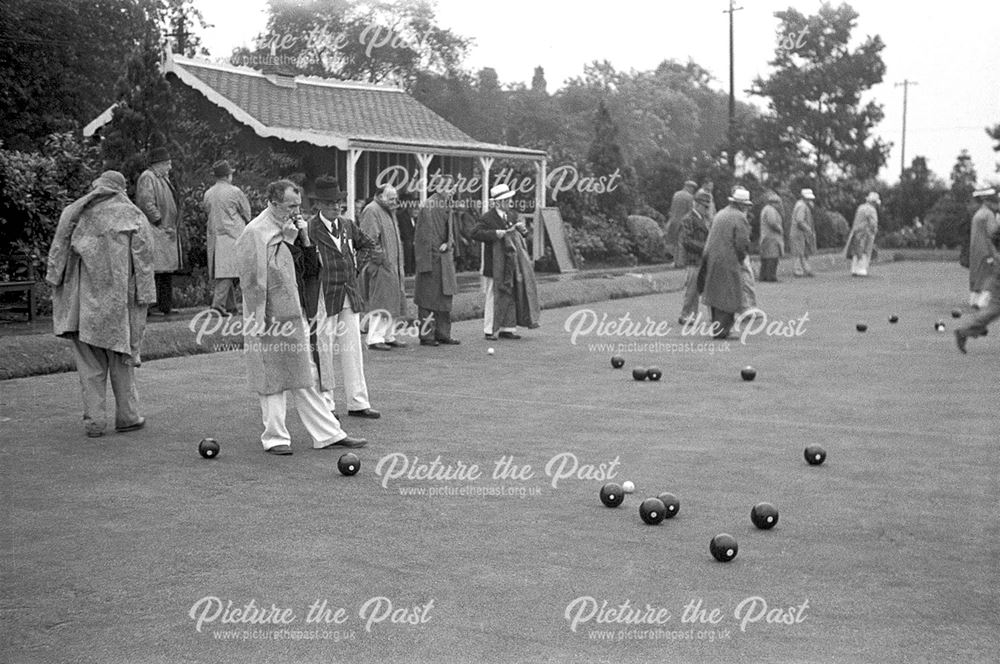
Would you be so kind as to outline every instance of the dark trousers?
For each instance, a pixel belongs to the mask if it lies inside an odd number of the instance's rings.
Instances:
[[[154,278],[157,300],[156,306],[158,310],[165,314],[169,314],[173,310],[172,283],[172,273],[155,273]]]
[[[421,340],[446,340],[451,338],[451,322],[450,311],[433,311],[422,308],[418,308],[418,313],[420,321]]]
[[[777,282],[777,270],[779,259],[777,258],[761,258],[760,276],[759,281],[766,282]]]
[[[711,308],[714,332],[713,337],[717,339],[724,339],[728,337],[735,321],[735,316],[733,312],[727,312],[713,307]]]
[[[988,289],[991,293],[991,297],[989,303],[986,308],[981,310],[970,322],[957,330],[966,336],[975,338],[987,334],[989,325],[1000,318],[1000,274],[993,277],[992,283]]]

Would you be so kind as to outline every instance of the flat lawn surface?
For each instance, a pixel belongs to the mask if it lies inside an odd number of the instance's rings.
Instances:
[[[757,287],[770,322],[806,319],[797,338],[758,334],[724,344],[679,333],[679,292],[542,312],[544,324],[518,341],[485,342],[478,321],[455,324],[462,346],[366,353],[366,371],[378,422],[342,417],[349,433],[369,437],[358,476],[342,477],[335,467],[340,452],[313,450],[297,415],[289,411],[294,457],[262,454],[258,400],[245,389],[242,356],[233,352],[148,362],[138,373],[147,429],[90,440],[83,436],[78,379],[73,373],[0,382],[4,504],[2,609],[4,662],[874,662],[994,662],[1000,645],[998,404],[1000,329],[970,343],[967,357],[954,347],[950,310],[965,300],[966,272],[952,263],[879,264],[869,280],[851,280],[845,272]],[[572,314],[589,308],[599,317],[660,321],[674,328],[664,337],[577,336],[575,345],[565,325]],[[668,490],[680,497],[680,514],[658,526],[644,526],[637,513],[640,499]],[[479,466],[476,479],[396,477],[403,464],[416,471],[437,459],[442,467]],[[598,499],[602,473],[638,487],[619,509],[607,509]],[[751,506],[766,499],[781,510],[777,528],[758,532],[748,519]],[[739,539],[739,555],[726,565],[709,556],[709,539],[722,531]],[[286,612],[281,625],[269,614],[220,612],[212,599]],[[197,456],[197,442],[208,435],[221,441],[222,453],[211,462]],[[661,382],[633,382],[630,369],[655,364],[664,370]],[[827,463],[809,467],[801,454],[808,443],[824,445]],[[625,369],[612,370],[604,344],[624,344]],[[308,609],[324,600],[334,622],[315,624]],[[756,382],[742,382],[738,370],[749,363],[758,369]],[[512,476],[495,480],[494,468],[506,459]],[[561,458],[576,475],[554,481]]]

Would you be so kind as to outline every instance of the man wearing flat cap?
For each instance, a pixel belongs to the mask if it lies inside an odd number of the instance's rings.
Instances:
[[[987,297],[977,300],[977,304],[981,302],[981,310],[969,323],[955,330],[956,341],[960,351],[966,354],[966,343],[967,339],[986,335],[988,326],[1000,318],[1000,221],[997,216],[1000,209],[1000,201],[996,188],[985,186],[974,191],[973,197],[981,201],[981,206],[974,217],[972,225],[973,231],[985,231],[987,246],[976,246],[975,251],[970,245],[970,276],[974,267],[979,270],[983,280],[979,286]],[[978,245],[978,238],[974,236],[972,241]]]
[[[687,272],[683,302],[679,322],[682,326],[691,322],[698,316],[699,302],[699,295],[697,287],[697,278],[710,228],[709,207],[712,197],[706,192],[698,191],[694,197],[694,207],[683,219],[678,237],[679,243],[683,248],[683,256],[686,262]]]
[[[686,180],[682,188],[673,194],[672,200],[665,229],[665,239],[674,256],[674,267],[683,268],[687,263],[684,256],[684,249],[679,237],[681,226],[685,217],[692,211],[695,202],[694,195],[699,186],[692,180]]]
[[[749,191],[742,187],[736,187],[729,199],[729,205],[718,212],[712,223],[706,244],[703,262],[702,289],[704,303],[710,308],[713,322],[713,336],[718,339],[727,338],[735,322],[735,314],[745,308],[743,275],[744,261],[749,254],[750,242],[750,228],[747,216],[751,203]]]
[[[373,256],[382,250],[344,214],[347,196],[335,178],[322,176],[316,179],[311,199],[315,215],[308,221],[308,233],[311,245],[315,247],[319,258],[319,276],[305,279],[304,286],[305,313],[314,326],[317,339],[314,355],[318,367],[323,398],[331,412],[335,411],[333,368],[335,359],[339,363],[349,416],[377,419],[381,414],[371,407],[364,370],[359,316],[367,308],[358,279],[358,251]]]
[[[777,282],[777,269],[779,260],[785,251],[782,212],[781,214],[782,201],[779,195],[773,191],[768,191],[765,197],[765,204],[761,212],[760,221],[760,234],[759,249],[761,265],[760,270],[760,282]]]
[[[152,228],[154,264],[158,311],[165,316],[172,311],[172,275],[183,268],[184,260],[180,234],[180,206],[177,193],[168,177],[172,164],[168,151],[162,147],[151,149],[148,160],[150,165],[138,178],[136,188],[136,204],[145,214]]]
[[[791,253],[794,259],[793,275],[797,277],[810,277],[814,276],[807,259],[816,251],[816,238],[813,217],[813,209],[815,198],[812,189],[805,188],[800,191],[800,197],[793,208],[789,238]]]
[[[49,252],[46,279],[53,287],[53,323],[55,335],[71,341],[82,390],[84,427],[87,437],[101,437],[105,431],[105,404],[107,385],[109,377],[115,401],[115,431],[126,432],[141,429],[146,422],[141,413],[133,370],[140,364],[140,348],[144,333],[148,305],[155,301],[151,231],[145,214],[127,198],[125,177],[117,171],[107,171],[94,181],[90,192],[67,207],[62,213]]]
[[[878,227],[878,215],[876,206],[881,204],[880,196],[875,192],[870,192],[867,196],[865,202],[858,206],[850,233],[845,246],[845,257],[852,261],[851,273],[852,277],[867,277],[875,239]]]
[[[208,276],[215,281],[211,308],[221,314],[233,314],[237,313],[235,290],[238,273],[235,261],[235,244],[251,217],[250,203],[244,193],[232,183],[233,170],[226,160],[215,163],[212,170],[217,182],[204,193],[203,206],[207,214],[206,243],[208,262]]]

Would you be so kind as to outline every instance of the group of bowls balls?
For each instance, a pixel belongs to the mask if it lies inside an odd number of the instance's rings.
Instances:
[[[645,524],[656,525],[677,515],[680,508],[680,502],[675,494],[664,492],[655,497],[647,498],[640,503],[639,514]],[[709,547],[711,555],[720,562],[728,562],[735,558],[739,549],[737,540],[729,533],[721,533],[712,538]],[[750,519],[754,526],[762,530],[772,529],[778,522],[779,512],[772,503],[762,502],[753,506],[750,513]],[[604,505],[610,508],[616,508],[622,504],[626,495],[634,491],[633,482],[627,481],[620,485],[616,483],[607,483],[600,489],[600,499]],[[804,454],[805,460],[811,465],[821,465],[826,458],[826,453],[822,446],[815,444],[805,447]]]
[[[933,325],[936,332],[945,332],[946,326],[943,320],[939,320]],[[862,333],[867,331],[868,325],[863,322],[857,322],[856,327],[857,331]],[[962,316],[962,312],[956,308],[951,311],[951,316],[956,319],[960,318]],[[899,319],[898,315],[893,314],[889,316],[889,322],[893,324],[898,323]]]
[[[650,368],[637,367],[633,368],[632,373],[634,381],[643,381],[647,380],[654,381],[659,381],[662,377],[663,373],[660,367],[648,367]],[[741,375],[744,381],[753,381],[756,376],[756,370],[750,366],[746,366],[741,371]],[[623,367],[625,363],[625,359],[620,356],[613,356],[611,359],[612,368],[619,369]]]
[[[360,469],[361,464],[360,459],[356,454],[348,452],[342,455],[338,461],[338,469],[340,473],[346,476],[351,476],[356,474]],[[198,451],[201,456],[206,459],[213,459],[217,457],[220,451],[219,443],[213,438],[203,438],[198,445]]]

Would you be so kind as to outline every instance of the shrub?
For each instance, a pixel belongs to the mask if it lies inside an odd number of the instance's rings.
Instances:
[[[924,224],[919,228],[908,226],[878,237],[878,245],[883,248],[890,249],[933,249],[936,245],[936,239],[934,229]]]

